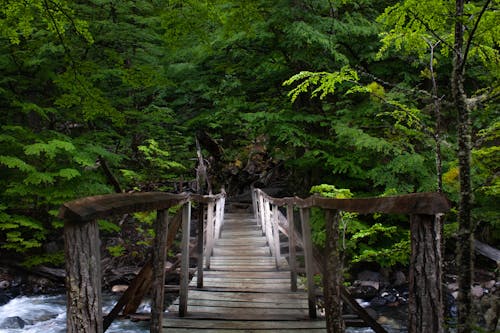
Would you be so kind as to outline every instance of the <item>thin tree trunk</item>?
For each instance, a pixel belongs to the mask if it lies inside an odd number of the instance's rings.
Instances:
[[[470,113],[466,101],[466,96],[464,88],[464,63],[465,61],[463,53],[464,39],[464,26],[462,22],[464,11],[464,0],[456,0],[456,13],[454,53],[452,78],[451,80],[452,94],[458,118],[458,153],[460,188],[460,193],[458,219],[459,226],[457,248],[458,281],[459,285],[458,306],[458,333],[468,333],[472,331],[472,312],[471,289],[473,270],[473,227],[471,215],[472,201],[472,194],[470,173],[471,157],[471,128]]]

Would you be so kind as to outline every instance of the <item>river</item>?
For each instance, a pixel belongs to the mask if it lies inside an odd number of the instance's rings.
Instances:
[[[10,302],[0,307],[0,333],[16,333],[20,332],[25,333],[65,333],[66,310],[65,295],[54,295],[52,296],[21,296],[11,300]],[[125,332],[144,333],[149,332],[148,322],[134,322],[124,319],[117,319],[106,332],[113,333],[121,333]],[[116,300],[116,295],[103,295],[103,312],[107,313],[111,310]],[[22,328],[5,328],[5,320],[14,317],[19,317],[26,325]],[[348,328],[345,332],[352,333],[372,333],[373,331],[367,328]],[[143,303],[138,310],[138,312],[149,312],[149,304]],[[390,333],[403,332],[400,330],[391,330]]]

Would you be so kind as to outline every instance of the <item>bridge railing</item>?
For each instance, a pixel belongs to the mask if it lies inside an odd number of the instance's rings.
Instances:
[[[279,243],[280,215],[278,207],[286,207],[286,222],[281,225],[289,240],[289,260],[291,271],[291,288],[296,291],[297,279],[297,270],[295,248],[298,241],[293,212],[295,208],[299,209],[303,250],[304,254],[310,317],[316,318],[316,298],[314,282],[315,265],[323,271],[323,288],[325,299],[325,311],[328,332],[343,332],[342,309],[342,300],[348,302],[350,306],[355,308],[377,333],[386,331],[359,307],[342,284],[342,264],[339,249],[339,223],[341,211],[352,212],[363,214],[377,213],[394,214],[408,214],[410,218],[411,248],[409,280],[409,333],[428,332],[443,333],[445,324],[441,322],[443,307],[441,280],[442,273],[441,242],[441,228],[436,217],[450,210],[449,203],[445,196],[439,193],[419,193],[380,198],[334,199],[314,196],[304,199],[296,197],[274,198],[259,189],[254,189],[252,198],[255,213],[260,220],[271,248],[275,249],[273,255],[277,256],[277,268],[280,254]],[[323,208],[325,214],[326,228],[326,244],[322,259],[315,258],[311,236],[311,230],[309,220],[311,207]]]
[[[114,215],[146,211],[157,210],[157,216],[153,226],[155,233],[150,263],[152,280],[151,323],[150,332],[162,332],[165,265],[169,232],[176,232],[176,227],[169,229],[168,209],[174,206],[181,206],[182,221],[181,266],[179,297],[179,316],[186,316],[187,309],[189,274],[189,255],[191,217],[191,202],[199,202],[198,235],[198,267],[202,269],[198,273],[198,285],[203,284],[204,236],[205,232],[204,209],[207,205],[206,239],[208,247],[213,247],[214,239],[219,237],[223,219],[225,193],[207,196],[191,194],[173,194],[161,192],[148,192],[144,193],[125,193],[94,196],[79,199],[63,204],[59,211],[59,217],[65,221],[64,226],[67,303],[67,333],[102,333],[125,304],[121,299],[112,311],[112,315],[103,323],[102,308],[99,229],[97,221]],[[135,283],[129,294],[139,289]],[[140,272],[141,278],[148,275]],[[204,253],[210,255],[210,251]]]

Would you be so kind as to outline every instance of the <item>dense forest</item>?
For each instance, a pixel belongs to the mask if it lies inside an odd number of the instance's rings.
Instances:
[[[230,197],[242,197],[252,186],[273,189],[273,194],[308,196],[313,192],[344,197],[382,196],[427,191],[443,191],[453,204],[452,212],[444,217],[445,250],[454,256],[456,242],[462,245],[473,237],[496,247],[500,241],[499,192],[500,88],[499,1],[389,0],[255,0],[251,1],[195,0],[77,0],[2,0],[0,8],[0,69],[0,243],[1,258],[23,258],[25,265],[49,264],[58,266],[64,260],[62,251],[47,245],[61,242],[62,223],[56,216],[61,203],[84,196],[126,191],[170,191],[196,190],[197,140],[201,147],[214,193],[224,186]],[[406,266],[409,253],[408,223],[398,216],[345,216],[346,256],[352,263],[374,262],[383,267]],[[325,235],[321,220],[313,217],[314,238],[320,247]],[[102,230],[110,234],[121,231],[116,221],[100,221]],[[109,252],[118,257],[130,250],[129,245],[109,246]],[[148,216],[137,215],[139,230],[147,237]],[[462,254],[457,265],[471,260]]]

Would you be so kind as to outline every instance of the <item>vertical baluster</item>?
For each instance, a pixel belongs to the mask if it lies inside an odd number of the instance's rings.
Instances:
[[[214,244],[214,209],[215,203],[214,201],[210,201],[207,206],[207,239],[207,243],[205,257],[205,267],[210,270],[210,259],[212,255]]]
[[[289,262],[291,273],[291,291],[297,291],[297,275],[296,252],[295,228],[294,222],[293,205],[288,203],[287,208],[288,234],[289,240]]]
[[[190,235],[191,213],[191,203],[189,202],[184,205],[183,209],[182,224],[182,235],[181,250],[182,254],[181,259],[180,281],[179,300],[179,316],[184,317],[187,313],[188,290],[189,278],[189,251]]]
[[[317,317],[316,308],[316,300],[314,278],[314,266],[313,251],[311,234],[310,221],[310,208],[303,208],[300,210],[301,216],[301,222],[303,241],[305,256],[305,264],[307,283],[309,313],[310,319],[314,319]]]
[[[273,235],[274,242],[275,254],[276,267],[279,271],[279,263],[281,258],[280,243],[279,230],[278,225],[279,213],[278,206],[273,204],[272,209],[272,221],[271,219]]]

